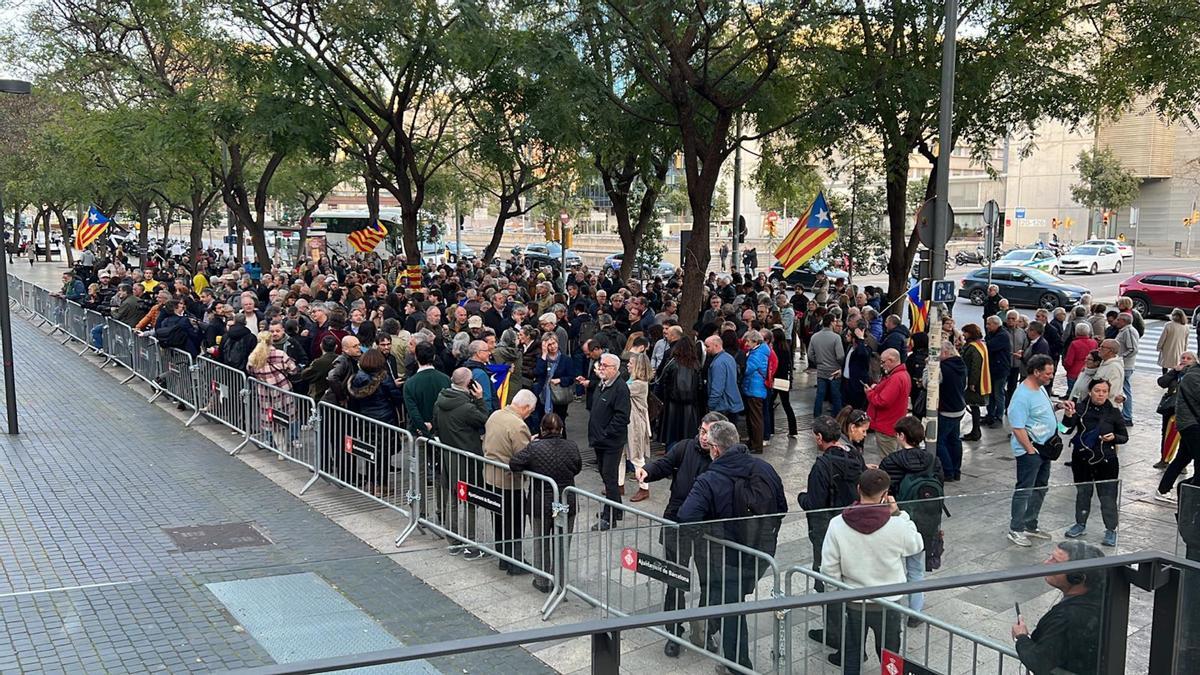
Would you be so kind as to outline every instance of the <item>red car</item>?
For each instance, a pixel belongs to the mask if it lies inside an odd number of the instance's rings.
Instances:
[[[1136,274],[1119,285],[1119,295],[1131,297],[1135,308],[1144,318],[1155,314],[1169,314],[1172,309],[1179,308],[1190,313],[1200,306],[1200,274],[1172,272],[1148,272]]]

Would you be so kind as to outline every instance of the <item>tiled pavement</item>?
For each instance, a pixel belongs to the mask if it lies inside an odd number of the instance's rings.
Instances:
[[[25,321],[13,321],[22,435],[0,437],[0,613],[6,626],[0,637],[0,672],[66,671],[79,672],[210,671],[271,663],[265,651],[229,616],[204,583],[303,572],[316,573],[406,644],[486,634],[489,628],[458,605],[352,535],[201,435],[187,429],[160,406],[150,405],[135,389],[123,387]],[[181,554],[161,528],[249,521],[272,542],[268,545]],[[444,672],[535,672],[549,670],[522,649],[433,661]]]
[[[946,566],[938,574],[999,569],[1043,561],[1053,543],[1020,550],[1003,539],[1013,474],[1006,430],[984,430],[984,441],[967,445],[963,482],[948,485],[953,516],[944,521],[947,543]],[[502,631],[542,625],[537,610],[542,596],[531,594],[525,581],[517,583],[496,574],[495,567],[448,557],[438,541],[415,534],[393,558],[408,571],[472,612],[491,628]],[[1148,548],[1174,549],[1173,513],[1148,500],[1159,473],[1150,467],[1157,458],[1158,420],[1153,411],[1159,395],[1152,376],[1135,374],[1136,419],[1133,441],[1122,449],[1122,504],[1121,551]],[[928,612],[1003,642],[1011,619],[1011,600],[1018,599],[1027,615],[1038,616],[1056,597],[1040,582],[1028,582],[1007,588],[980,587],[936,594],[928,599]],[[394,513],[368,505],[347,509],[348,495],[319,483],[302,499],[382,552],[394,552],[391,542],[402,522]],[[796,440],[779,433],[768,445],[765,457],[780,471],[790,496],[802,489],[815,452],[804,430],[811,425],[811,414],[799,413],[801,434]],[[692,672],[701,665],[695,657],[666,660],[654,635],[625,635],[623,664],[631,671]],[[1053,469],[1051,484],[1064,486],[1053,490],[1043,510],[1043,526],[1054,532],[1057,540],[1070,523],[1074,496],[1069,469],[1058,462]],[[561,672],[586,671],[586,643],[572,642],[531,647],[535,655]],[[240,457],[294,494],[308,476],[288,463],[271,462],[266,453],[246,451]],[[810,562],[802,515],[790,515],[782,537],[779,560],[787,565]],[[559,609],[551,621],[564,622],[597,615],[575,600]],[[576,404],[567,423],[569,434],[585,446],[586,411]],[[812,384],[806,375],[798,374],[794,405],[798,411],[811,409]],[[666,484],[653,485],[651,499],[638,505],[646,511],[659,514],[666,503]],[[1131,633],[1147,630],[1149,619],[1145,605],[1135,593]],[[227,434],[212,425],[200,425],[202,434],[230,448]],[[594,472],[586,468],[578,482],[586,489],[597,491],[600,484]],[[175,423],[164,435],[196,441],[199,437]],[[1096,544],[1102,531],[1098,513],[1094,513],[1087,538]],[[145,415],[151,408],[134,396],[125,413]],[[1136,638],[1131,637],[1130,665],[1145,663]],[[103,390],[119,389],[112,378],[92,377]],[[786,423],[780,413],[776,430],[786,431]],[[325,521],[319,514],[308,511],[311,519]],[[159,414],[173,416],[160,404]],[[437,638],[426,634],[420,641]]]

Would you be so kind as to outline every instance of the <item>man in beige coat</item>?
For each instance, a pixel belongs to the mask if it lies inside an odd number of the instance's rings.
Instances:
[[[536,397],[530,390],[522,389],[513,398],[509,405],[491,414],[486,423],[483,444],[485,458],[505,465],[501,467],[489,463],[485,468],[484,475],[488,489],[493,491],[500,497],[501,511],[493,514],[494,534],[494,545],[501,556],[523,564],[521,540],[523,536],[524,515],[524,505],[521,493],[521,480],[506,467],[514,455],[529,444],[531,435],[525,420],[538,403]],[[513,576],[527,574],[529,570],[506,559],[500,559],[499,568]]]

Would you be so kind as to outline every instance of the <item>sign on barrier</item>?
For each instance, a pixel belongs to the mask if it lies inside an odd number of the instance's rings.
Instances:
[[[107,321],[104,350],[112,361],[128,369],[133,370],[133,330],[131,326],[110,317]]]
[[[679,564],[653,556],[630,547],[622,549],[621,564],[625,569],[664,583],[669,587],[681,590],[689,590],[691,586],[691,576],[688,568]]]
[[[236,432],[247,433],[247,377],[245,373],[203,356],[195,360],[196,395],[197,411],[206,418],[225,425]]]
[[[475,506],[479,506],[495,513],[500,513],[503,508],[503,498],[500,494],[460,480],[457,484],[457,497],[459,501]]]
[[[412,437],[407,431],[326,402],[320,402],[317,407],[318,434],[320,450],[315,461],[322,476],[353,489],[415,520],[413,505],[415,490],[411,483],[415,480]]]
[[[214,370],[210,376],[210,387],[215,383],[219,395],[238,386],[243,387],[247,395],[245,419],[248,440],[255,445],[302,465],[314,472],[313,480],[303,487],[305,491],[315,481],[320,462],[319,437],[314,425],[316,405],[312,398],[251,378],[245,378],[244,373],[213,363],[222,370]],[[242,379],[234,378],[234,373]],[[217,377],[225,377],[223,382]]]

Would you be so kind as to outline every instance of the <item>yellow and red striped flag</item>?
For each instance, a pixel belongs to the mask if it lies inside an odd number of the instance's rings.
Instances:
[[[1180,443],[1180,436],[1176,424],[1176,419],[1173,415],[1168,421],[1166,432],[1162,445],[1161,452],[1161,457],[1162,461],[1169,463],[1173,460],[1178,450]]]
[[[108,227],[110,219],[102,214],[96,207],[92,206],[75,232],[74,249],[82,251],[94,242]]]
[[[785,277],[793,272],[812,257],[831,243],[837,237],[837,230],[831,218],[828,205],[821,190],[812,204],[776,249],[774,255],[782,264]]]
[[[388,230],[382,223],[377,220],[372,224],[365,228],[352,232],[347,236],[347,240],[356,251],[365,253],[374,250],[377,245],[388,235]]]

